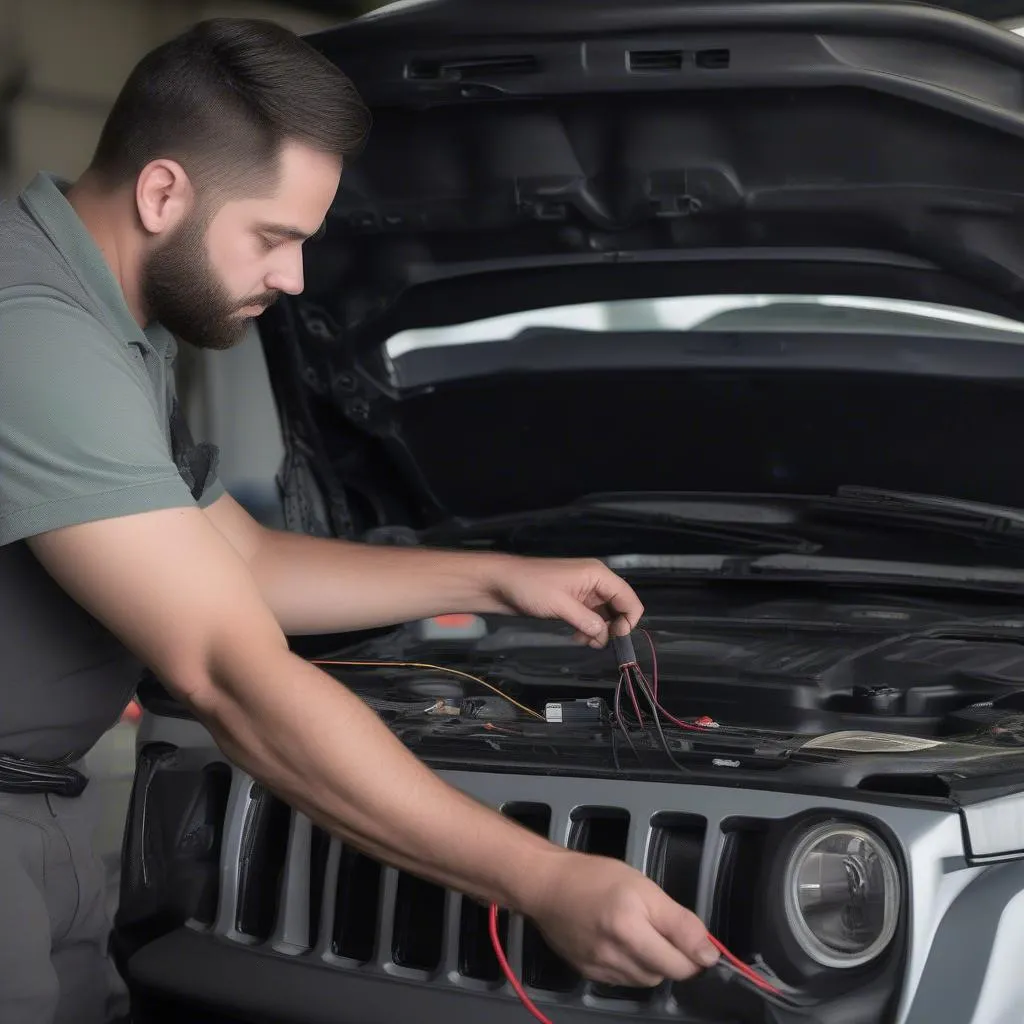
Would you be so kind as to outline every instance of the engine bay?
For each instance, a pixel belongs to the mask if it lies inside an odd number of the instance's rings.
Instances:
[[[941,795],[933,774],[954,763],[962,771],[986,773],[1024,766],[1024,615],[994,605],[954,605],[929,599],[857,596],[852,600],[724,598],[709,601],[707,592],[692,608],[677,597],[671,611],[657,603],[634,636],[637,662],[656,690],[660,724],[639,697],[616,692],[621,673],[611,649],[595,650],[575,643],[561,624],[502,616],[451,615],[407,624],[314,659],[368,702],[405,742],[430,761],[454,765],[476,763],[558,768],[559,762],[600,774],[659,773],[704,767],[741,772],[782,768],[842,772],[841,784],[856,786],[894,770],[922,792]]]
[[[937,609],[861,602],[839,605],[790,600],[733,608],[730,614],[656,614],[643,623],[654,642],[666,709],[678,716],[708,716],[725,724],[779,733],[819,734],[851,728],[934,737],[976,732],[978,725],[964,711],[973,705],[994,700],[1009,713],[1024,710],[1024,614],[1007,615],[986,607],[980,613],[942,614]],[[618,674],[612,653],[574,644],[561,624],[507,617],[453,615],[411,624],[344,650],[345,659],[436,665],[483,677],[510,697],[543,710],[545,703],[598,696],[610,703]],[[368,665],[347,680],[359,691],[392,696],[399,704],[464,700],[473,717],[497,720],[519,717],[514,704],[498,699],[477,700],[483,691],[454,674],[413,667],[402,669]],[[637,639],[637,659],[650,666],[651,648]],[[1011,729],[1001,742],[1024,742],[1024,734]]]

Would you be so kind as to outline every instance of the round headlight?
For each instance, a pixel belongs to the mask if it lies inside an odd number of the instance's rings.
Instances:
[[[820,965],[832,968],[854,968],[870,962],[884,950],[895,933],[900,907],[900,878],[894,858],[881,838],[861,825],[829,823],[810,830],[797,844],[785,875],[785,912],[790,929],[803,951]]]

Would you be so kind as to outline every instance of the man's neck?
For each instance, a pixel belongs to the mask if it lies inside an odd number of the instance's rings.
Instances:
[[[141,293],[140,274],[141,256],[134,238],[135,230],[130,203],[131,197],[125,190],[112,191],[104,189],[86,173],[66,191],[66,198],[93,239],[120,286],[129,310],[139,325],[144,328],[149,323]]]

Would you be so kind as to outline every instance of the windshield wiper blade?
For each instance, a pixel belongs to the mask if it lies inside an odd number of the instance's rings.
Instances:
[[[1001,506],[954,497],[906,492],[856,485],[844,485],[837,489],[835,497],[823,499],[822,506],[828,509],[861,511],[873,515],[886,516],[901,520],[989,533],[1002,534],[1024,533],[1024,510]]]
[[[455,541],[509,539],[526,530],[565,529],[574,526],[620,529],[634,534],[638,531],[689,536],[741,548],[749,552],[812,554],[820,550],[822,545],[799,535],[758,523],[720,523],[699,515],[694,516],[654,509],[647,510],[629,509],[592,503],[575,503],[568,505],[475,519],[454,519],[429,528],[421,533],[421,540],[428,544],[440,544]]]

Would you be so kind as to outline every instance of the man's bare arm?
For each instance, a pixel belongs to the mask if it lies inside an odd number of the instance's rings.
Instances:
[[[549,855],[547,848],[442,783],[400,744],[364,703],[324,673],[292,654],[277,622],[265,606],[243,562],[195,509],[145,514],[61,530],[31,542],[38,558],[64,588],[126,643],[172,691],[196,711],[226,753],[296,807],[389,862],[414,867],[442,881],[518,904],[526,902],[532,858]],[[513,843],[523,856],[522,887],[501,852]],[[455,850],[480,847],[483,859],[462,865]]]
[[[198,509],[154,512],[67,528],[31,540],[32,550],[60,585],[135,652],[204,722],[226,755],[323,827],[382,860],[461,891],[514,908],[536,918],[557,947],[591,977],[641,985],[665,976],[688,977],[707,948],[703,927],[641,875],[617,863],[563,851],[451,788],[406,750],[359,698],[322,672],[290,653],[278,622],[263,600],[243,558]]]
[[[609,618],[620,617],[613,629],[621,634],[636,626],[643,609],[629,585],[594,560],[525,559],[498,554],[383,547],[307,536],[262,528],[227,494],[205,511],[208,518],[244,558],[263,597],[286,632],[291,635],[349,631],[409,621],[449,612],[519,612],[563,619],[598,647],[608,641]]]

